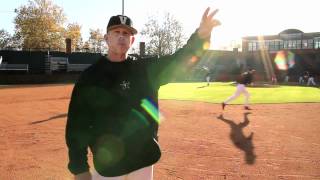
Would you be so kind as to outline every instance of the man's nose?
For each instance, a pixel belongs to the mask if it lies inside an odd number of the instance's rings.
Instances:
[[[119,34],[119,39],[124,39],[125,35],[124,37],[124,34]]]

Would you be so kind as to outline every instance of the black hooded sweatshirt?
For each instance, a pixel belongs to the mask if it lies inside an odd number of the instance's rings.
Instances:
[[[69,152],[69,160],[68,167],[71,173],[77,174],[89,171],[89,166],[87,160],[88,146],[93,154],[93,163],[97,172],[103,176],[109,177],[120,176],[151,165],[155,163],[160,159],[161,153],[157,135],[159,118],[158,109],[158,91],[161,85],[168,83],[180,74],[187,72],[187,70],[195,65],[204,51],[203,47],[205,40],[200,39],[195,32],[190,38],[185,46],[173,54],[168,56],[138,59],[129,58],[122,62],[112,62],[105,57],[101,57],[98,61],[83,72],[74,87],[70,101],[66,129],[66,141]]]

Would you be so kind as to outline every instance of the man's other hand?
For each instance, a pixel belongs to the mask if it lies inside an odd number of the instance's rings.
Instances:
[[[75,180],[92,180],[92,177],[90,172],[86,172],[79,174],[75,175]]]

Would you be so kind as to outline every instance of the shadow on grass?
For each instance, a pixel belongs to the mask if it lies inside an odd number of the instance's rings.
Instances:
[[[29,125],[32,125],[41,123],[56,119],[67,117],[67,113],[63,113],[65,114],[61,114],[54,116],[53,116],[49,118],[44,120],[36,121],[29,123]]]
[[[247,137],[244,135],[243,130],[249,123],[248,115],[251,114],[248,112],[246,113],[244,113],[244,122],[242,122],[238,124],[234,123],[232,120],[224,118],[222,114],[220,116],[216,117],[229,125],[231,129],[230,136],[230,138],[235,146],[241,150],[244,151],[246,163],[251,165],[255,163],[256,156],[254,153],[254,146],[252,141],[253,137],[253,132]]]
[[[206,85],[197,87],[198,88],[202,88],[209,87],[209,85]]]

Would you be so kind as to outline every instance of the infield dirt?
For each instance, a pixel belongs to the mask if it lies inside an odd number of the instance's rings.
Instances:
[[[220,104],[213,104],[200,102],[165,100],[160,100],[160,110],[163,116],[159,132],[159,140],[162,150],[161,160],[155,165],[154,180],[178,180],[183,179],[187,180],[224,179],[252,179],[256,180],[267,179],[320,179],[320,103],[280,104],[252,105],[253,110],[245,111],[241,105],[230,105],[222,112]],[[47,86],[28,86],[4,88],[0,88],[0,180],[7,180],[60,180],[73,179],[66,167],[68,160],[64,136],[67,112],[73,85],[49,85]],[[91,155],[89,154],[90,164],[91,164]]]

